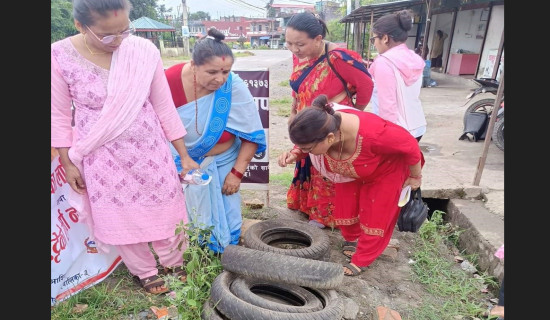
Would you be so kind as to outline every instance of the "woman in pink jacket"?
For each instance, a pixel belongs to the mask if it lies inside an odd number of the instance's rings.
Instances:
[[[373,32],[374,36],[369,39],[379,53],[368,70],[374,78],[375,84],[371,101],[373,112],[383,118],[404,127],[419,141],[426,131],[426,121],[419,96],[422,83],[422,75],[425,62],[420,56],[406,46],[405,42],[408,37],[408,32],[412,27],[412,17],[406,9],[396,13],[388,14],[378,19],[373,25]]]

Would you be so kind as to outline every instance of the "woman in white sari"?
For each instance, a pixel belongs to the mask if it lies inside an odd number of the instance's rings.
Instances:
[[[247,86],[239,76],[231,71],[234,59],[231,49],[221,41],[226,37],[217,29],[210,29],[207,36],[196,43],[194,47],[191,62],[174,65],[166,70],[166,74],[178,113],[188,133],[184,138],[189,155],[214,179],[207,185],[188,185],[185,190],[186,203],[190,220],[194,227],[205,229],[214,226],[208,247],[214,251],[221,253],[228,244],[237,244],[240,238],[242,221],[240,184],[248,165],[255,154],[266,150],[266,138],[256,104]],[[174,148],[172,152],[179,170],[179,156]]]

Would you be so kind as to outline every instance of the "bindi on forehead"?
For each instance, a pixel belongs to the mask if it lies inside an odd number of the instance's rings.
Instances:
[[[117,10],[114,10],[114,15],[116,18],[118,14]]]

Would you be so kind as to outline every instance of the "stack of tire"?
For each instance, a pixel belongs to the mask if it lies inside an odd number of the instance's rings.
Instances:
[[[244,246],[230,245],[225,248],[221,260],[224,271],[213,280],[209,298],[204,304],[201,319],[206,320],[338,320],[342,319],[344,312],[343,302],[335,290],[341,284],[344,275],[340,264],[328,262],[330,254],[330,240],[323,230],[304,222],[285,219],[272,219],[258,222],[249,227],[243,236]]]

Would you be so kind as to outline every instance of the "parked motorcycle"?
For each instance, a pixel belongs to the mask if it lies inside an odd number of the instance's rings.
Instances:
[[[475,101],[469,105],[464,114],[464,128],[468,128],[467,121],[472,119],[471,113],[483,113],[487,115],[486,119],[490,119],[496,98],[488,98]],[[491,139],[499,149],[504,151],[504,94],[501,99]],[[471,100],[479,94],[486,93],[491,93],[496,96],[499,85],[499,83],[496,79],[488,78],[477,78],[472,80],[480,86],[466,97],[467,101],[464,105],[468,104]],[[479,139],[485,139],[485,131],[479,136]],[[489,125],[487,120],[485,125]],[[482,129],[486,130],[486,127]]]

